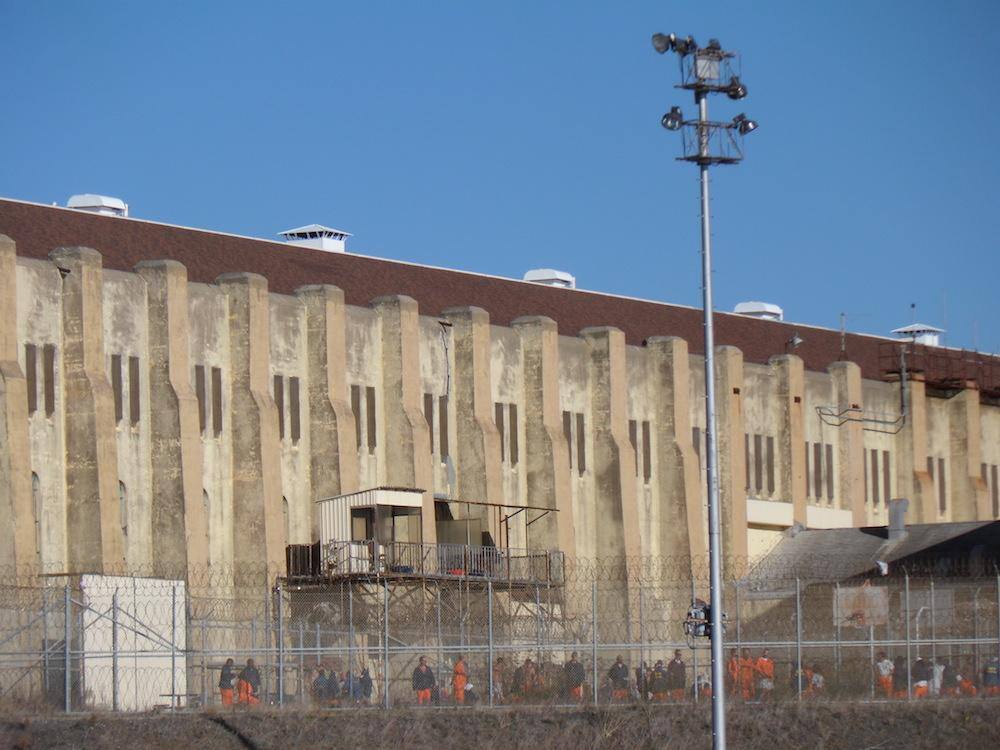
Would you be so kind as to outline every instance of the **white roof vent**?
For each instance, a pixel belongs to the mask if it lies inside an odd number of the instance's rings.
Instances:
[[[915,343],[930,346],[940,346],[940,334],[947,332],[943,329],[922,323],[915,323],[910,325],[895,329],[891,333],[895,334],[903,340],[911,341]]]
[[[523,277],[523,280],[535,283],[564,288],[576,289],[576,281],[575,277],[567,272],[554,269],[544,268],[542,269],[533,269],[526,272]]]
[[[77,194],[71,196],[67,202],[67,208],[111,216],[128,217],[128,204],[119,198],[94,194]]]
[[[352,235],[345,231],[316,224],[311,224],[305,226],[280,232],[279,236],[283,237],[285,242],[289,244],[332,252],[346,253],[346,239]]]
[[[758,301],[745,301],[737,304],[734,308],[735,313],[766,320],[783,321],[783,310],[780,306],[770,303]]]

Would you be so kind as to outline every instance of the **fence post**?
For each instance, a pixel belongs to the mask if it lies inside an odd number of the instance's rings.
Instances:
[[[536,583],[535,588],[536,620],[536,657],[540,665],[542,662],[541,646],[542,640],[541,634],[542,632],[542,619],[539,587]]]
[[[644,661],[646,652],[645,653],[644,604],[644,592],[641,583],[639,584],[638,601],[639,626],[640,664],[640,668],[645,679]],[[641,698],[645,701],[645,694]]]
[[[842,634],[841,627],[842,619],[840,591],[840,584],[838,580],[835,585],[836,619],[836,645],[835,649],[836,679],[838,690],[840,689],[842,661],[842,653],[841,644]]]
[[[178,707],[179,699],[177,694],[176,677],[176,634],[177,630],[176,625],[176,618],[177,596],[176,585],[171,587],[171,691],[171,704],[173,708]]]
[[[305,690],[306,676],[305,665],[304,642],[304,621],[299,619],[299,672],[299,702],[305,704]]]
[[[441,664],[443,660],[443,641],[442,628],[441,605],[441,582],[438,580],[436,591],[437,645],[438,643],[437,654],[437,658],[435,663],[436,681],[440,684],[441,676]]]
[[[112,707],[115,712],[119,711],[119,664],[118,621],[118,589],[116,588],[112,597]]]
[[[934,603],[935,595],[934,581],[931,577],[929,590],[930,594],[930,610],[931,646],[931,658],[936,664],[936,632],[935,601]]]
[[[1000,570],[998,570],[994,564],[993,570],[995,570],[997,575],[997,657],[1000,658]]]
[[[64,709],[66,713],[70,713],[72,708],[71,699],[71,638],[72,624],[70,587],[67,582],[64,592]]]
[[[996,591],[997,613],[997,653],[999,659],[1000,657],[1000,571],[995,568],[996,574]]]
[[[283,707],[284,703],[284,634],[283,611],[283,599],[281,583],[278,581],[275,588],[277,599],[276,606],[278,653],[277,657],[278,663],[277,688],[279,693],[278,698],[278,703],[279,707]]]
[[[206,706],[208,702],[208,685],[207,662],[206,654],[208,650],[206,643],[206,622],[203,616],[200,624],[201,636],[200,646],[201,650],[202,676],[202,707]]]
[[[321,644],[322,640],[321,631],[321,625],[318,621],[316,624],[315,643],[315,661],[317,666],[321,664]]]
[[[736,632],[737,652],[742,658],[741,616],[740,613],[740,587],[738,581],[734,583],[735,609]]]
[[[353,615],[353,585],[349,584],[348,589],[348,671],[351,676],[351,684],[353,689],[354,682],[353,653],[354,644]]]
[[[692,646],[692,668],[694,701],[696,704],[699,700],[698,669],[698,659],[697,655],[698,651],[696,646]],[[696,593],[694,573],[692,569],[691,588],[691,603],[693,607],[696,597]]]
[[[870,678],[870,699],[874,700],[875,692],[875,673],[874,669],[875,659],[874,634],[874,625],[870,624],[869,627],[869,640],[870,666],[869,670]]]
[[[384,708],[389,709],[391,704],[390,701],[390,676],[389,653],[389,583],[388,579],[384,579],[384,630],[383,634],[384,640]]]
[[[801,600],[800,581],[797,576],[795,580],[796,610],[796,674],[797,700],[801,701],[802,697],[802,623]]]
[[[596,596],[597,590],[596,579],[592,581],[592,670],[592,687],[593,701],[594,705],[598,705],[598,636],[597,613],[597,600]],[[1000,577],[998,577],[998,586],[1000,586]]]
[[[910,625],[909,579],[908,572],[904,571],[904,600],[905,622],[905,636],[907,678],[907,698],[909,701],[912,697],[911,650]]]
[[[47,616],[47,600],[48,588],[43,588],[41,600],[42,610],[42,632],[43,662],[43,687],[46,701],[50,700],[49,678],[50,680],[49,669],[48,623]]]
[[[980,643],[979,620],[979,609],[978,600],[980,587],[978,585],[974,591],[973,604],[973,618],[974,652],[974,674],[980,675]]]
[[[494,676],[493,672],[494,654],[493,606],[493,593],[492,580],[487,580],[488,629],[488,661],[487,666],[489,698],[489,707],[494,708]]]

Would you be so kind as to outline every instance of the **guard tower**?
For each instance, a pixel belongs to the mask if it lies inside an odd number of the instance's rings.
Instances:
[[[284,598],[285,632],[301,633],[303,646],[317,665],[355,674],[368,665],[382,701],[410,694],[409,676],[421,654],[439,671],[439,684],[446,685],[453,661],[461,652],[484,680],[484,665],[496,646],[507,659],[521,653],[545,658],[541,645],[567,626],[564,596],[565,563],[562,551],[509,548],[507,528],[513,520],[529,525],[556,509],[440,498],[435,504],[439,538],[454,540],[464,535],[464,542],[424,543],[420,537],[423,491],[415,488],[379,487],[316,501],[319,539],[315,544],[289,546],[287,576],[279,580],[279,595]],[[453,518],[449,506],[482,507],[496,516],[497,544],[491,544],[470,524]]]

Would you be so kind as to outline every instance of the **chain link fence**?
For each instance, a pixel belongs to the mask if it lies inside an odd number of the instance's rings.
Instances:
[[[636,561],[566,561],[564,570],[543,580],[482,578],[472,575],[351,574],[303,579],[286,579],[265,571],[206,571],[177,580],[130,575],[7,575],[0,584],[0,700],[48,706],[59,711],[199,708],[239,702],[287,706],[409,706],[424,700],[433,705],[560,705],[641,701],[694,702],[709,698],[709,641],[684,636],[684,620],[695,599],[708,600],[707,575],[690,561],[646,560]],[[1000,651],[1000,574],[983,570],[894,571],[892,575],[823,580],[815,570],[836,570],[836,561],[813,561],[809,577],[772,562],[725,583],[727,685],[733,700],[903,700],[937,696],[1000,694],[995,671]]]

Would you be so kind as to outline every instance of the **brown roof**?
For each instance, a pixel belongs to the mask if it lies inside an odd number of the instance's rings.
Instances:
[[[15,240],[19,256],[43,258],[59,246],[88,246],[101,252],[105,268],[131,270],[140,260],[171,259],[184,263],[191,281],[210,282],[226,272],[253,272],[266,277],[272,291],[288,294],[303,285],[325,283],[341,287],[349,304],[360,306],[381,295],[402,294],[416,299],[423,314],[435,315],[452,306],[476,305],[488,311],[494,324],[507,325],[518,316],[542,315],[554,318],[563,334],[573,335],[588,326],[615,326],[624,332],[629,343],[640,345],[647,337],[670,335],[686,338],[693,353],[703,353],[701,313],[699,309],[555,287],[350,254],[337,254],[279,243],[139,220],[105,216],[51,206],[0,199],[0,232]],[[795,353],[803,358],[807,369],[821,371],[841,357],[840,332],[723,313],[716,315],[716,343],[739,347],[748,362],[766,363],[772,355],[784,353],[786,343],[797,329],[805,340]],[[893,361],[894,344],[880,337],[846,334],[846,357],[860,365],[865,378],[881,379],[883,363]],[[962,364],[947,370],[954,380],[981,379],[983,366],[992,372],[1000,369],[1000,359],[962,352]]]

